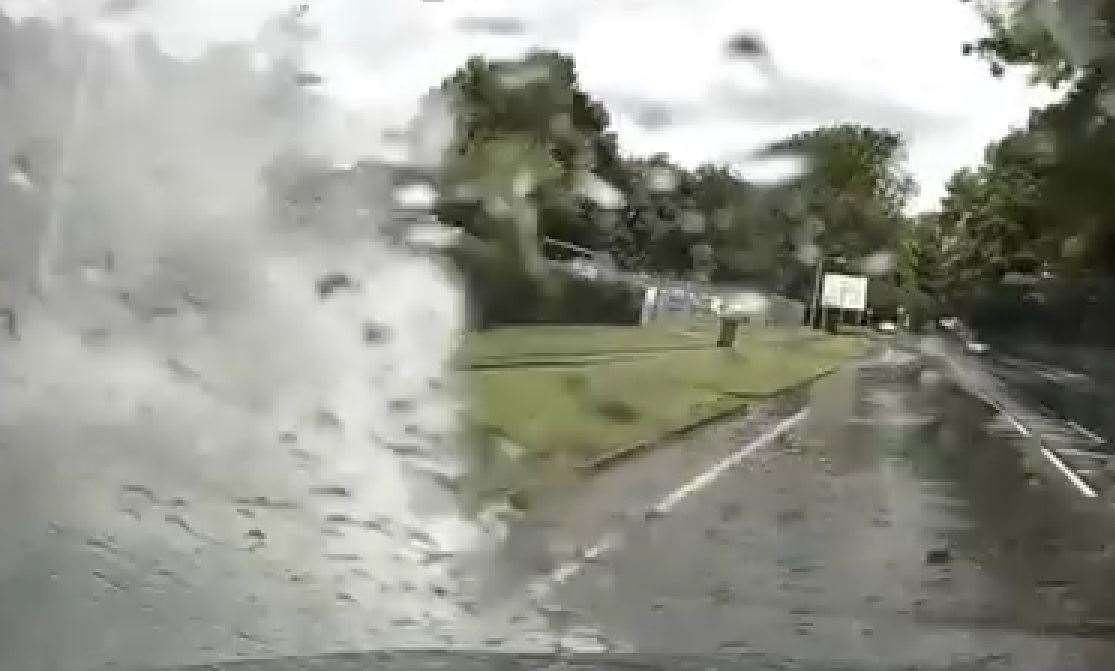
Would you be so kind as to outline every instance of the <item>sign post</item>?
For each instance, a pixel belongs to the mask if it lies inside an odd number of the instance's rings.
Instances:
[[[825,273],[821,295],[821,304],[825,309],[834,308],[841,310],[839,315],[843,316],[844,310],[853,310],[861,313],[866,307],[867,277],[847,275],[836,273]],[[830,331],[835,329],[830,325]]]
[[[822,281],[823,259],[823,255],[818,255],[815,269],[813,294],[810,302],[809,309],[810,327],[816,329],[821,328],[821,323],[819,320],[819,315],[821,302],[820,297],[820,290]]]

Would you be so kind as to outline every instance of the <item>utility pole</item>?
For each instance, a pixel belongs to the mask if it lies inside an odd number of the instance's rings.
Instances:
[[[815,268],[814,286],[810,314],[810,326],[815,329],[821,328],[822,324],[820,320],[821,306],[821,297],[823,270],[826,250],[819,243],[825,228],[823,219],[814,213],[806,218],[804,224],[808,229],[807,233],[813,247],[817,253]]]
[[[819,328],[818,321],[820,309],[821,293],[821,286],[823,266],[823,254],[819,252],[815,268],[815,279],[810,312],[810,326],[815,329]]]

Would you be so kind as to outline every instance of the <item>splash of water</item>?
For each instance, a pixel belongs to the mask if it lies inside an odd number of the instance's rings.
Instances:
[[[337,153],[340,147],[360,145],[301,75],[298,42],[313,35],[298,29],[297,12],[271,21],[256,44],[214,47],[190,62],[168,57],[147,37],[104,42],[75,25],[0,19],[0,48],[8,67],[0,105],[0,151],[9,158],[8,176],[0,190],[0,300],[10,327],[0,338],[0,514],[5,537],[0,546],[0,667],[165,663],[382,646],[457,635],[465,588],[444,560],[479,537],[477,526],[456,519],[450,484],[454,465],[446,446],[454,431],[454,404],[441,383],[461,317],[460,293],[436,261],[393,246],[382,231],[390,219],[390,171]]]

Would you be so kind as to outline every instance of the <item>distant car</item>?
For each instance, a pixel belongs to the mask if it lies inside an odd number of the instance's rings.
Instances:
[[[888,321],[881,321],[876,324],[876,330],[881,333],[894,334],[897,330],[897,326],[895,322],[887,320]]]
[[[983,342],[976,340],[968,340],[964,343],[965,351],[969,353],[969,354],[980,355],[986,354],[989,350],[989,345]]]
[[[955,330],[959,323],[959,319],[955,317],[944,317],[938,320],[939,325],[944,329],[949,330]]]

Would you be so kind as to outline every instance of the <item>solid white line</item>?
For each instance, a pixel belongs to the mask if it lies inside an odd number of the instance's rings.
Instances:
[[[1085,497],[1094,498],[1098,496],[1097,492],[1082,479],[1053,452],[1048,448],[1042,445],[1041,454],[1057,468]],[[999,408],[999,414],[1009,421],[1021,435],[1028,437],[1032,435],[1031,431],[1009,413]]]
[[[754,440],[740,448],[667,495],[651,508],[651,512],[664,515],[685,498],[709,485],[725,471],[741,463],[746,456],[767,444],[805,419],[808,414],[808,407],[781,421],[774,427]]]
[[[1097,497],[1097,492],[1074,472],[1054,453],[1046,447],[1042,447],[1041,452],[1052,464],[1066,476],[1069,480],[1085,497],[1092,498]]]
[[[1032,432],[1017,419],[1012,415],[1001,409],[999,409],[999,413],[1010,422],[1017,432],[1026,437],[1032,436]]]
[[[773,428],[729,455],[666,496],[650,509],[655,513],[664,514],[689,495],[707,486],[726,470],[740,463],[747,455],[764,446],[802,421],[808,414],[808,407],[780,422]],[[561,584],[580,573],[585,567],[586,563],[597,559],[602,555],[618,546],[620,539],[617,534],[611,533],[604,536],[595,544],[584,549],[580,556],[574,559],[564,562],[549,574],[544,583],[535,583],[527,589],[539,599],[548,594],[552,586]]]
[[[1097,434],[1076,422],[1072,420],[1068,420],[1067,423],[1080,434],[1099,444],[1105,443],[1107,441]]]

